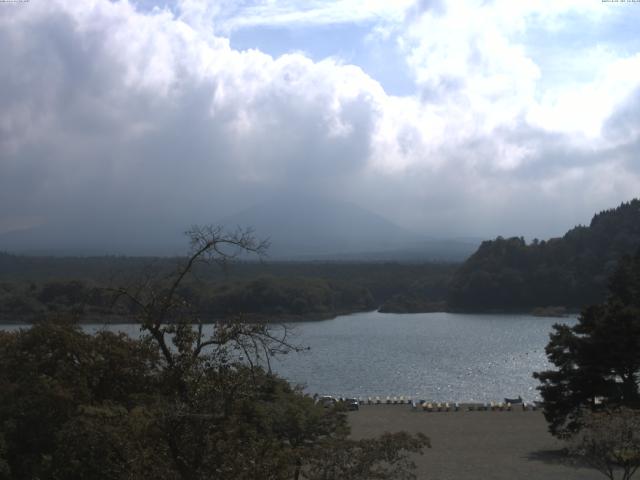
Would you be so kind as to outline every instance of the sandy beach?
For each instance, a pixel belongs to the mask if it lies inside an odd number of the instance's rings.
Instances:
[[[414,458],[418,468],[417,475],[418,479],[443,480],[474,480],[491,479],[502,480],[527,479],[564,480],[596,480],[606,477],[591,468],[568,465],[561,451],[564,445],[547,432],[547,425],[540,411],[523,411],[517,408],[512,411],[482,411],[434,412],[413,411],[409,405],[362,405],[360,410],[349,414],[353,438],[365,438],[383,433],[404,430],[412,433],[421,432],[431,438],[432,448],[425,451],[424,455]]]

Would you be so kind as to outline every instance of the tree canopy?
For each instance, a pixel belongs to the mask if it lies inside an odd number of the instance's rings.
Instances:
[[[274,320],[322,319],[350,313],[374,310],[377,306],[388,312],[425,311],[443,308],[448,283],[456,266],[451,264],[358,263],[354,262],[251,262],[244,258],[223,269],[201,264],[195,265],[192,274],[181,283],[180,294],[190,300],[206,321],[241,314],[246,317]],[[124,304],[117,310],[112,309],[111,294],[105,288],[139,277],[141,271],[155,276],[170,275],[184,258],[147,258],[125,257],[62,258],[13,256],[0,253],[0,322],[35,322],[47,317],[73,316],[96,323],[125,321],[134,313]]]
[[[589,226],[578,226],[568,231],[563,237],[542,241],[534,240],[529,244],[522,237],[504,238],[483,242],[477,251],[459,268],[451,282],[448,301],[450,309],[459,311],[530,310],[539,307],[561,306],[578,310],[588,305],[605,300],[608,279],[622,256],[633,254],[640,244],[640,200],[635,199],[616,208],[598,213],[593,218]]]
[[[639,376],[640,372],[640,250],[632,257],[623,257],[609,283],[610,295],[604,303],[584,308],[575,326],[555,325],[546,349],[547,356],[557,369],[533,374],[541,383],[540,389],[545,405],[545,414],[552,433],[559,436],[570,435],[580,429],[583,412],[603,408],[621,407],[640,408]]]
[[[238,479],[327,479],[414,478],[410,454],[420,452],[429,442],[423,435],[389,434],[373,440],[350,441],[346,413],[342,407],[325,408],[269,370],[269,356],[298,348],[287,341],[285,328],[278,333],[267,324],[239,322],[228,319],[216,323],[211,333],[205,334],[199,315],[179,287],[200,261],[223,261],[229,258],[228,248],[260,252],[263,247],[244,231],[230,236],[218,229],[197,229],[191,232],[192,253],[173,273],[113,289],[113,293],[135,313],[144,335],[139,339],[103,331],[91,336],[71,322],[44,322],[29,329],[0,333],[0,479],[110,479],[151,478],[165,480]]]
[[[626,408],[595,412],[588,412],[582,422],[582,427],[578,435],[571,439],[570,452],[582,459],[605,476],[610,480],[615,480],[618,473],[621,480],[630,480],[640,468],[640,411]]]

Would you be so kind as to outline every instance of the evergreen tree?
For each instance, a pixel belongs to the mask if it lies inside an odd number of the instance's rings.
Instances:
[[[604,211],[594,216],[589,226],[578,226],[570,230],[562,237],[527,244],[522,237],[504,238],[483,242],[479,249],[458,269],[451,282],[448,300],[449,308],[458,311],[520,311],[544,307],[559,306],[577,310],[606,299],[608,279],[623,256],[633,254],[640,244],[640,199],[635,199],[614,209]]]
[[[533,373],[542,384],[539,388],[545,403],[544,412],[552,433],[557,436],[571,435],[580,429],[584,411],[623,406],[633,408],[640,408],[639,376],[640,372],[640,249],[634,257],[624,257],[610,280],[608,299],[602,304],[589,307],[583,310],[576,325],[572,327],[565,325],[555,325],[546,352],[549,359],[558,369]]]

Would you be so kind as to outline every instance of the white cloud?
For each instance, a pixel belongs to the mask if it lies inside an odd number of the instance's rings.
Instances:
[[[227,32],[240,28],[259,26],[273,27],[278,26],[301,26],[367,22],[389,22],[396,23],[402,21],[406,11],[412,4],[414,0],[397,0],[393,2],[382,0],[289,0],[274,1],[269,0],[264,1],[237,3],[230,2],[218,12],[218,21],[222,30]]]
[[[399,38],[406,52],[417,82],[427,103],[448,104],[448,113],[455,113],[466,130],[472,131],[480,125],[487,133],[499,126],[520,121],[521,116],[526,115],[538,125],[547,125],[552,130],[593,133],[593,124],[603,121],[606,113],[603,105],[612,106],[611,98],[605,94],[600,96],[599,105],[585,113],[584,106],[595,102],[584,102],[584,98],[593,98],[593,90],[600,88],[601,78],[583,86],[584,91],[575,93],[574,100],[568,99],[566,90],[574,90],[575,84],[557,85],[558,90],[549,92],[542,88],[541,80],[545,73],[531,56],[524,37],[530,24],[543,25],[545,30],[557,29],[569,13],[587,18],[594,18],[607,12],[581,2],[553,2],[553,5],[527,2],[449,2],[444,10],[427,10],[409,21],[409,27]],[[572,121],[570,129],[563,128],[565,118],[575,111],[575,102],[582,100],[583,108],[576,114],[584,121],[580,124]],[[537,38],[536,42],[544,42],[544,38]]]
[[[544,93],[540,102],[533,105],[528,114],[528,120],[532,123],[549,130],[580,134],[592,139],[601,137],[601,129],[604,123],[617,109],[621,108],[640,84],[640,53],[628,57],[618,58],[612,58],[598,65],[595,77],[591,82],[579,84],[560,85]]]
[[[448,140],[453,135],[460,142],[483,136],[493,136],[497,147],[494,162],[497,168],[515,169],[527,158],[548,161],[534,150],[500,140],[499,130],[528,126],[564,136],[565,146],[576,148],[586,142],[604,151],[608,146],[601,130],[607,119],[623,106],[640,84],[639,53],[625,54],[626,47],[618,53],[610,47],[604,47],[599,38],[588,39],[589,32],[573,32],[583,36],[586,47],[577,52],[563,46],[561,50],[564,56],[554,60],[573,75],[551,83],[546,78],[549,73],[537,63],[534,53],[538,50],[547,51],[545,33],[599,26],[617,12],[603,6],[576,1],[546,3],[497,1],[448,2],[444,7],[421,10],[407,19],[406,28],[398,34],[399,43],[405,51],[421,93],[424,109],[433,112],[442,119]],[[535,30],[537,36],[532,38],[529,30]]]
[[[517,2],[459,2],[409,9],[407,3],[371,2],[267,2],[256,3],[181,1],[176,11],[158,9],[143,13],[127,2],[51,0],[0,12],[1,63],[12,66],[0,74],[0,225],[22,225],[31,218],[92,224],[97,236],[119,228],[166,223],[182,228],[194,222],[209,221],[253,202],[266,192],[292,187],[344,197],[432,234],[557,233],[558,225],[575,223],[577,217],[611,205],[637,194],[640,181],[636,157],[640,118],[627,108],[640,88],[640,57],[592,45],[584,69],[596,72],[575,82],[545,84],[545,72],[531,52],[528,27],[563,29],[576,14],[586,22],[599,22],[612,13],[578,2],[554,2],[544,7]],[[316,62],[299,52],[274,58],[258,50],[235,51],[223,33],[239,26],[263,24],[300,25],[367,21],[401,46],[420,89],[413,96],[391,96],[361,68],[332,59]],[[625,127],[612,135],[611,119]],[[581,69],[580,60],[573,58],[573,71]]]

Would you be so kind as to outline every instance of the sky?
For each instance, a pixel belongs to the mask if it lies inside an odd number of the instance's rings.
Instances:
[[[277,194],[324,196],[358,205],[413,231],[437,237],[460,236],[492,238],[498,235],[549,238],[590,220],[593,214],[640,195],[640,1],[560,0],[549,2],[413,0],[176,0],[32,0],[0,4],[0,234],[50,226],[75,239],[109,238],[113,233],[144,243],[145,237],[199,223],[213,223]]]

